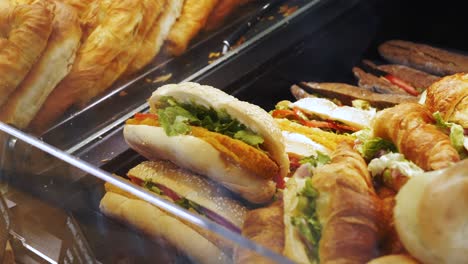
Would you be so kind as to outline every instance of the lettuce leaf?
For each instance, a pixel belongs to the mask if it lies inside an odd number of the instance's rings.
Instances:
[[[307,178],[304,187],[298,194],[298,202],[294,212],[295,216],[291,217],[291,224],[296,227],[296,229],[299,233],[302,240],[307,249],[309,260],[313,263],[318,263],[319,259],[318,250],[321,237],[322,227],[319,221],[316,211],[316,199],[318,198],[319,194],[318,190],[313,187],[311,178]]]
[[[433,116],[436,122],[436,125],[438,128],[446,130],[449,129],[449,136],[451,144],[457,151],[460,154],[461,158],[465,158],[468,154],[464,146],[464,129],[462,126],[455,123],[449,122],[444,121],[440,113],[441,112],[434,112]]]
[[[307,157],[302,158],[298,163],[305,164],[307,163],[314,167],[318,167],[319,166],[324,165],[330,162],[330,160],[331,160],[329,156],[319,151],[315,151],[317,152],[317,155],[316,156],[312,155]]]
[[[150,180],[152,179],[146,179],[143,184],[143,187],[147,189],[152,192],[153,192],[159,195],[162,195],[162,191]]]
[[[363,158],[368,161],[376,156],[379,151],[384,150],[388,152],[397,152],[396,146],[390,141],[383,139],[379,137],[372,137],[371,129],[367,128],[352,134],[362,143],[357,145],[357,149],[360,153]]]
[[[200,126],[210,131],[219,133],[242,141],[257,148],[264,142],[264,139],[259,135],[248,129],[245,125],[234,119],[224,110],[217,110],[193,103],[180,103],[171,97],[162,97],[158,103],[158,113],[160,123],[168,136],[173,136],[183,134],[188,134],[191,130],[190,126]]]

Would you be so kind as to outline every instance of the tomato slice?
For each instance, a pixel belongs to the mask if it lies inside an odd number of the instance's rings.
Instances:
[[[137,120],[143,120],[149,118],[149,119],[153,119],[158,120],[158,115],[150,113],[136,113],[134,117]]]
[[[399,87],[408,93],[414,96],[418,96],[419,94],[419,92],[414,88],[410,85],[402,80],[390,74],[389,74],[384,77],[387,79],[387,80]]]

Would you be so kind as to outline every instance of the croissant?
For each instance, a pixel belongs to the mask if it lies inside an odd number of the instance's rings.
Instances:
[[[209,15],[218,2],[218,0],[186,0],[183,7],[181,15],[172,28],[167,39],[168,43],[168,49],[169,53],[176,56],[182,54],[186,49],[190,42],[204,26],[207,20]]]
[[[317,213],[322,224],[322,235],[319,248],[319,258],[321,263],[364,263],[376,257],[378,253],[378,242],[382,234],[380,224],[382,220],[381,205],[373,187],[366,163],[360,155],[347,143],[341,143],[332,155],[331,163],[317,168],[312,179],[313,186],[320,192],[317,201]]]
[[[80,43],[81,31],[79,20],[75,10],[71,7],[58,1],[50,1],[55,4],[54,13],[53,28],[46,47],[41,57],[34,65],[23,81],[11,95],[7,102],[0,108],[0,119],[4,122],[12,124],[21,129],[26,128],[50,93],[55,87],[69,72],[75,58],[75,55]]]
[[[457,74],[445,77],[431,85],[427,90],[427,94],[425,103],[431,112],[435,112],[439,111],[445,121],[454,122],[459,124],[468,129],[468,74],[462,73]]]
[[[8,5],[0,10],[0,72],[2,77],[0,79],[0,106],[4,104],[10,95],[24,79],[45,48],[52,29],[53,17],[53,5],[46,1],[28,5]]]
[[[126,70],[124,75],[131,75],[147,65],[158,54],[174,23],[181,13],[184,1],[182,0],[170,0],[166,1],[158,1],[157,5],[160,5],[157,10],[161,10],[163,11],[157,20],[153,22],[152,29],[147,34],[138,52],[132,60]]]
[[[433,119],[431,113],[425,106],[415,103],[403,103],[391,108],[385,109],[377,114],[372,125],[375,136],[390,140],[394,143],[400,152],[408,159],[412,161],[424,170],[435,170],[444,168],[460,160],[459,154],[451,144],[448,136],[436,128],[433,124]]]
[[[223,21],[234,11],[241,6],[248,3],[249,2],[253,0],[220,0],[213,10],[210,14],[206,23],[204,30],[210,31],[216,29],[223,24]]]
[[[75,61],[69,74],[63,79],[49,96],[33,121],[30,126],[32,130],[37,133],[44,131],[47,127],[70,107],[75,104],[82,104],[108,87],[120,74],[125,69],[128,58],[123,58],[122,54],[131,49],[131,45],[139,45],[134,42],[139,32],[139,28],[143,20],[143,5],[141,0],[137,1],[133,0],[123,0],[121,1],[111,1],[101,22],[83,43],[78,52]],[[106,5],[106,1],[102,1],[102,5]]]

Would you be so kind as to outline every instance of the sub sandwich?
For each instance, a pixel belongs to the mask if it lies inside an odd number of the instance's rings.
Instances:
[[[233,247],[231,243],[186,221],[179,219],[156,207],[106,182],[105,188],[106,192],[100,203],[100,209],[106,215],[126,223],[155,239],[163,238],[195,260],[202,263],[226,263],[232,255]],[[132,183],[142,187],[171,202],[175,203],[184,208],[209,219],[235,232],[240,232],[247,210],[243,205],[227,196],[227,192],[209,180],[182,169],[167,161],[146,161],[133,168],[127,173]]]
[[[259,107],[239,100],[215,88],[194,83],[183,83],[166,85],[157,89],[149,100],[150,108],[150,113],[135,115],[135,118],[128,120],[124,128],[124,137],[129,146],[148,159],[153,160],[165,159],[171,161],[179,166],[213,179],[252,203],[265,203],[271,200],[277,187],[281,188],[283,178],[289,173],[289,161],[286,154],[281,132],[270,115]]]
[[[256,242],[261,243],[299,263],[364,263],[378,256],[379,226],[381,219],[379,204],[365,162],[357,152],[352,149],[352,145],[342,142],[333,153],[328,164],[318,166],[314,169],[305,169],[305,173],[298,170],[294,176],[288,180],[283,195],[283,200],[269,207],[250,211],[244,224],[242,234]],[[238,249],[235,255],[235,262],[240,263],[254,263],[259,258],[254,253]],[[266,226],[265,219],[269,219],[270,224]],[[313,176],[306,175],[312,171]]]

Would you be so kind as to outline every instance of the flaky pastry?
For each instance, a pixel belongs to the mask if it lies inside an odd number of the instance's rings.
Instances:
[[[0,9],[0,72],[3,76],[0,79],[0,106],[4,104],[10,95],[23,80],[34,64],[38,60],[46,46],[49,37],[52,30],[53,18],[53,7],[47,0],[30,5],[13,5]]]

